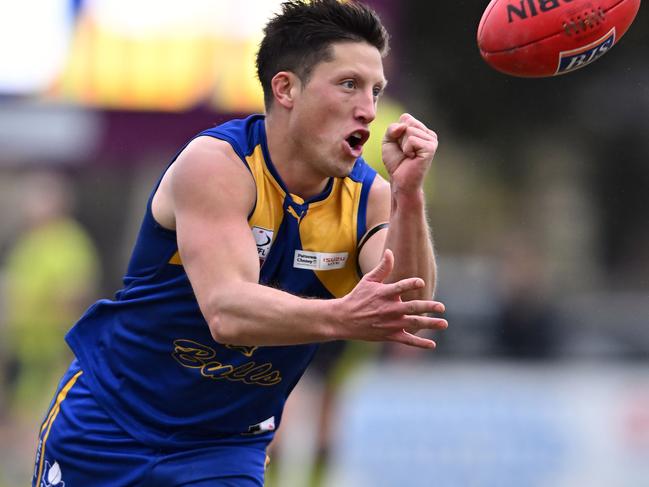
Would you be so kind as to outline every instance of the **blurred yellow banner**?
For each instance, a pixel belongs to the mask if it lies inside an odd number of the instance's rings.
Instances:
[[[57,66],[52,66],[49,76],[41,75],[39,83],[22,81],[25,87],[22,93],[43,94],[46,98],[96,107],[133,110],[183,111],[204,103],[224,112],[250,112],[263,110],[263,97],[255,69],[255,55],[264,24],[279,8],[280,0],[186,0],[182,2],[142,0],[135,2],[124,0],[88,0],[78,4],[71,20],[60,14],[61,29],[66,31],[67,43],[63,47]],[[24,7],[19,13],[6,6],[2,9],[12,18],[26,15]],[[25,48],[25,52],[14,57],[21,60],[23,56],[33,59],[38,50]],[[62,10],[70,7],[70,1],[48,0]],[[15,83],[10,92],[18,93],[22,90]],[[12,42],[14,49],[22,50],[21,44]],[[0,74],[0,91],[5,91]]]

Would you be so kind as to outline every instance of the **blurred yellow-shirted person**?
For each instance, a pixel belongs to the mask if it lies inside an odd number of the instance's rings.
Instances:
[[[72,198],[67,182],[60,174],[39,171],[26,176],[20,193],[22,202],[16,210],[20,212],[22,227],[7,256],[4,268],[5,292],[5,335],[3,351],[10,370],[7,387],[9,413],[13,416],[22,416],[27,420],[40,415],[50,398],[57,381],[72,357],[63,339],[64,334],[79,314],[95,298],[99,269],[97,250],[86,231],[71,215]]]

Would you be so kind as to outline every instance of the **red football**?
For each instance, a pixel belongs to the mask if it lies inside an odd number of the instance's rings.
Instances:
[[[491,0],[484,12],[478,28],[477,41],[483,59],[493,68],[510,75],[525,77],[545,77],[563,74],[585,66],[599,58],[618,42],[633,21],[639,8],[640,0]]]

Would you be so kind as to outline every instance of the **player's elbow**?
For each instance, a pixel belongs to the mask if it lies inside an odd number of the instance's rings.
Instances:
[[[224,345],[248,345],[249,337],[245,332],[245,328],[242,324],[232,317],[229,317],[222,314],[213,314],[208,320],[208,324],[211,336],[217,342]]]
[[[232,324],[228,324],[228,321],[223,319],[220,315],[214,313],[208,320],[208,324],[211,336],[217,342],[223,344],[231,344],[236,343],[237,335],[236,328]]]

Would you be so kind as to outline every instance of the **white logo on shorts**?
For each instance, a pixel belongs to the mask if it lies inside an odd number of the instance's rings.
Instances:
[[[45,469],[42,481],[40,487],[65,487],[65,483],[62,479],[62,472],[58,462],[54,461],[54,463],[50,466],[49,462],[45,461]]]

